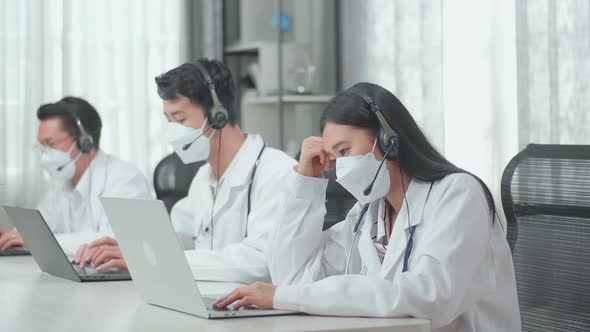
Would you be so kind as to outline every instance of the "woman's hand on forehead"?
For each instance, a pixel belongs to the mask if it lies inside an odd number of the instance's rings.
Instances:
[[[321,137],[309,137],[303,141],[298,169],[299,173],[305,176],[316,177],[320,177],[325,169],[330,165],[330,161],[324,147],[323,141]]]

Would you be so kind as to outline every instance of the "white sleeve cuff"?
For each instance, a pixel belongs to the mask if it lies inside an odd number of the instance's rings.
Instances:
[[[303,306],[300,302],[298,298],[301,293],[301,286],[294,285],[296,286],[279,286],[276,288],[273,300],[273,309],[290,310],[303,312]]]

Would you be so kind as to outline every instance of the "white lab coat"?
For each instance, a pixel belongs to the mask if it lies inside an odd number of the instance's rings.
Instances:
[[[73,256],[81,244],[93,241],[103,236],[114,237],[112,230],[98,197],[104,196],[126,198],[152,198],[147,180],[143,174],[134,166],[100,150],[96,154],[89,167],[84,173],[75,187],[69,182],[54,189],[40,204],[38,208],[63,249],[68,256]]]
[[[302,176],[293,171],[284,183],[291,193],[280,213],[284,216],[273,235],[268,260],[273,282],[279,285],[274,296],[274,308],[291,309],[313,314],[382,317],[416,317],[430,319],[434,331],[520,331],[520,318],[513,265],[510,251],[499,221],[493,223],[482,188],[475,178],[466,174],[454,174],[434,183],[427,201],[430,184],[412,180],[406,195],[409,206],[411,224],[416,225],[408,272],[402,273],[403,258],[409,233],[406,204],[399,212],[392,229],[389,245],[382,264],[371,235],[379,217],[383,217],[384,199],[372,203],[359,230],[358,245],[353,249],[349,275],[344,275],[346,262],[353,240],[353,229],[361,209],[358,204],[349,212],[345,220],[325,232],[321,232],[325,211],[324,203],[327,180]]]
[[[261,156],[252,187],[251,212],[247,216],[248,190],[254,165],[264,143],[260,136],[249,134],[235,157],[221,178],[212,216],[213,194],[217,182],[209,164],[202,166],[194,177],[187,196],[175,204],[171,212],[171,220],[186,250],[185,255],[196,280],[226,281],[248,283],[259,280],[271,281],[265,255],[270,233],[276,223],[275,215],[280,202],[277,198],[277,191],[282,190],[282,180],[296,162],[283,152],[267,146]]]

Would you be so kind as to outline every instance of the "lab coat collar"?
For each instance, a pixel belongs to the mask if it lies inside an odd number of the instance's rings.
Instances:
[[[401,209],[398,215],[397,219],[405,220],[403,227],[407,230],[410,226],[419,225],[422,221],[422,217],[427,197],[430,189],[431,183],[429,182],[423,182],[418,180],[412,179],[405,196],[406,196]],[[407,209],[408,205],[410,212],[410,219],[411,225],[407,221]],[[402,218],[399,217],[403,214]]]
[[[412,179],[405,196],[408,204],[404,201],[402,207],[397,216],[396,221],[393,226],[391,236],[389,240],[387,252],[382,263],[379,257],[372,236],[379,236],[384,235],[378,230],[374,232],[375,226],[384,229],[384,216],[385,198],[370,203],[369,207],[362,225],[362,232],[359,239],[359,253],[366,268],[367,273],[387,273],[389,270],[401,257],[406,244],[410,226],[419,225],[422,221],[423,211],[430,187],[430,183]],[[407,218],[407,205],[410,209],[410,225]],[[401,226],[404,232],[399,232]]]
[[[263,140],[259,135],[251,134],[247,134],[246,140],[244,142],[236,155],[229,165],[221,179],[224,184],[222,185],[228,185],[231,187],[238,187],[248,183],[250,179],[250,175],[259,154],[264,144]],[[210,166],[209,173],[209,183],[213,189],[216,185],[217,181],[214,176],[212,168]]]
[[[427,196],[430,189],[430,182],[423,182],[418,180],[412,179],[405,196],[406,197],[402,204],[402,207],[397,216],[396,223],[403,219],[404,223],[403,228],[407,230],[410,226],[419,225],[422,221],[422,216]],[[370,232],[373,226],[373,223],[384,222],[384,207],[386,197],[370,203],[369,209],[366,216],[367,221],[372,220],[367,225],[363,225],[364,229]],[[408,224],[407,219],[407,206],[409,206],[410,212],[411,225]],[[408,204],[406,206],[406,200]]]
[[[405,200],[397,216],[396,221],[392,228],[392,232],[386,254],[383,261],[379,275],[385,278],[386,275],[391,272],[391,268],[401,264],[409,236],[409,227],[418,225],[422,223],[425,204],[430,188],[430,183],[412,179],[406,194],[407,206]],[[408,223],[408,212],[407,207],[409,205],[410,219]],[[417,227],[415,231],[420,232],[420,227]]]
[[[379,218],[383,218],[383,214],[385,199],[383,198],[370,204],[361,227],[358,244],[359,254],[364,266],[360,268],[366,268],[366,274],[376,274],[381,268],[381,260],[380,260],[376,250],[373,238],[374,235],[372,231],[376,225],[383,225],[379,222]]]
[[[86,169],[78,182],[74,188],[71,182],[67,181],[64,185],[63,189],[64,191],[72,194],[77,193],[81,198],[85,198],[89,196],[91,187],[91,176],[93,178],[104,179],[106,166],[107,156],[102,150],[98,150],[94,158],[91,162],[88,168]]]

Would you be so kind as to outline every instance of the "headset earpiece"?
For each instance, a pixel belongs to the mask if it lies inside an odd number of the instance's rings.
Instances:
[[[211,119],[209,119],[211,127],[215,129],[222,129],[227,124],[228,120],[228,113],[219,100],[216,93],[214,86],[210,90],[213,101],[213,106],[210,115]]]
[[[220,129],[224,127],[227,123],[227,113],[223,107],[222,111],[218,111],[214,113],[213,118],[211,123],[211,127],[215,129]]]
[[[87,153],[91,151],[94,146],[93,138],[86,130],[81,122],[79,117],[72,113],[72,116],[78,128],[79,133],[76,137],[75,141],[77,146],[81,153]]]
[[[212,107],[207,113],[207,119],[211,127],[215,129],[222,129],[227,124],[228,120],[228,113],[227,111],[220,101],[217,95],[214,82],[206,69],[202,64],[197,61],[193,64],[199,71],[205,79],[207,83],[213,103]]]
[[[385,132],[384,128],[380,127],[378,137],[378,144],[382,153],[384,154],[385,159],[390,160],[397,160],[399,151],[399,139],[397,135],[392,135],[394,136],[389,135]]]
[[[358,95],[368,104],[370,111],[377,119],[379,126],[377,138],[377,144],[385,159],[390,160],[397,160],[399,152],[399,138],[397,133],[389,124],[383,115],[382,108],[369,97],[366,93],[359,92]]]

